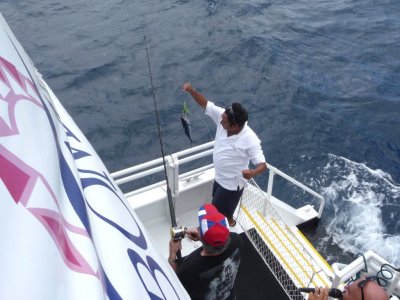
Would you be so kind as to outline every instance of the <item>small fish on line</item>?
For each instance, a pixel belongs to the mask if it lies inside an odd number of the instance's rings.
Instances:
[[[187,106],[186,103],[184,103],[183,108],[183,112],[181,113],[181,117],[180,117],[182,125],[186,135],[187,135],[191,142],[192,144],[193,142],[191,135],[191,129],[189,115],[189,111]]]

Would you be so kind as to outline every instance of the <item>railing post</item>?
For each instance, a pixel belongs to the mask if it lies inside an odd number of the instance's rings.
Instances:
[[[318,218],[320,219],[322,215],[323,210],[325,205],[325,198],[321,197],[323,198],[320,198],[320,206],[318,212]]]
[[[274,167],[273,169],[272,167],[269,171],[268,187],[267,190],[267,200],[270,201],[270,198],[272,194],[273,184],[275,173]]]
[[[178,198],[179,194],[179,161],[178,157],[174,154],[166,157],[167,166],[167,174],[171,192],[174,202],[175,204],[176,202],[174,201]]]
[[[273,167],[269,167],[268,187],[267,190],[267,201],[270,202],[271,196],[272,195],[273,183],[275,172]],[[266,213],[267,203],[264,203],[263,214],[265,216],[267,212]]]

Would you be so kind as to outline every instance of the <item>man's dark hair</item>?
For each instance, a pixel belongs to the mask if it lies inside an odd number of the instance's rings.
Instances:
[[[246,121],[248,121],[248,113],[246,109],[239,103],[232,103],[232,108],[234,115],[234,116],[236,123],[237,124],[241,127],[243,127]]]

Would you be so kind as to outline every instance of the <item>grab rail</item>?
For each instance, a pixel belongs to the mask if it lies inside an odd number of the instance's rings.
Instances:
[[[177,197],[179,194],[179,181],[187,178],[200,172],[213,168],[213,164],[210,164],[184,174],[179,174],[179,166],[199,159],[211,155],[213,151],[214,142],[213,141],[169,155],[165,157],[166,163],[168,180],[173,197]],[[119,185],[156,173],[163,171],[163,158],[159,158],[133,167],[127,168],[111,174],[117,184]],[[274,176],[278,175],[307,192],[321,201],[318,210],[318,218],[320,218],[325,204],[325,200],[322,196],[283,172],[269,164],[268,163],[269,175],[268,180],[267,199],[270,200],[272,195]],[[165,179],[164,181],[144,187],[126,194],[127,197],[132,196],[165,184]]]
[[[213,163],[198,169],[189,172],[184,175],[179,175],[179,165],[200,159],[201,158],[211,155],[214,141],[203,144],[169,155],[165,157],[168,179],[172,193],[177,196],[179,193],[179,187],[178,180],[181,180],[197,173],[212,168]],[[114,179],[117,185],[121,185],[149,175],[164,171],[163,161],[162,157],[154,160],[135,166],[111,173],[111,177]],[[165,185],[166,181],[164,181],[150,185],[144,187],[128,193],[124,195],[128,197]],[[185,158],[178,159],[182,157]]]
[[[322,212],[325,205],[325,201],[324,197],[319,194],[301,183],[278,169],[269,164],[268,163],[268,168],[270,171],[268,181],[267,195],[267,199],[270,200],[271,195],[272,197],[272,193],[274,178],[275,174],[276,174],[302,189],[310,194],[320,200],[320,205],[318,211],[318,218],[321,218]]]

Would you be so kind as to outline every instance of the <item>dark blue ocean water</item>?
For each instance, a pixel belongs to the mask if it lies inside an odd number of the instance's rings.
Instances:
[[[342,257],[338,250],[344,249],[350,257],[371,248],[399,266],[400,262],[400,106],[400,6],[397,0],[341,0],[337,1],[315,0],[250,0],[244,1],[222,0],[133,0],[105,1],[83,0],[57,1],[53,0],[1,0],[0,10],[41,73],[95,148],[111,172],[160,157],[160,150],[143,38],[147,36],[165,149],[168,154],[190,146],[188,139],[184,136],[179,118],[183,102],[187,102],[191,110],[192,132],[195,145],[209,141],[213,131],[212,125],[202,112],[180,89],[184,81],[191,81],[195,87],[221,106],[237,100],[248,108],[250,117],[249,125],[258,133],[269,163],[308,185],[326,197],[327,205],[320,226],[311,236],[315,245],[331,260]],[[256,180],[264,187],[265,175]],[[292,199],[292,204],[296,205],[299,199]]]

